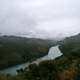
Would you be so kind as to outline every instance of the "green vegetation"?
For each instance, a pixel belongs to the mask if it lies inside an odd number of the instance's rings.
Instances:
[[[43,61],[38,64],[34,64],[36,63],[30,65],[24,69],[21,69],[17,71],[19,73],[15,76],[5,75],[1,75],[0,78],[0,80],[80,80],[80,54],[79,50],[80,46],[79,47],[80,43],[79,45],[80,39],[79,41],[80,35],[77,36],[71,37],[66,39],[60,43],[60,47],[59,47],[63,53],[63,55],[61,57],[57,58],[54,60],[49,60]]]
[[[69,59],[68,57],[63,56],[59,58],[54,60],[45,61],[41,62],[38,64],[34,64],[28,65],[30,66],[24,69],[25,70],[21,69],[19,70],[17,75],[15,76],[5,75],[7,76],[3,75],[2,76],[1,75],[0,80],[80,80],[80,59],[79,58],[70,60]]]
[[[80,34],[78,34],[78,35],[70,37],[69,37],[65,39],[60,43],[60,47],[59,47],[62,52],[63,54],[64,52],[64,55],[68,56],[68,57],[73,55],[75,58],[79,57],[80,59]]]
[[[35,60],[36,59],[43,56],[48,54],[48,51],[51,46],[54,45],[54,42],[50,41],[51,40],[47,40],[32,38],[27,38],[12,36],[0,36],[0,69],[6,68],[12,66],[26,62]]]

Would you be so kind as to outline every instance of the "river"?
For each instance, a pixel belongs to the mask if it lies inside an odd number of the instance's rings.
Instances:
[[[22,64],[14,66],[15,67],[8,68],[0,71],[1,74],[7,74],[16,75],[17,74],[16,70],[18,70],[22,68],[23,69],[28,66],[32,63],[38,63],[45,60],[51,60],[56,58],[62,55],[62,54],[59,49],[59,47],[58,49],[59,45],[52,47],[49,49],[48,55],[45,56],[38,59],[37,60],[30,63],[29,62],[27,63]]]

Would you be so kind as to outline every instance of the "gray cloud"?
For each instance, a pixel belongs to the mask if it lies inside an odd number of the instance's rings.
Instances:
[[[45,37],[50,38],[59,37],[70,36],[76,34],[80,32],[80,0],[0,0],[0,33],[7,34],[11,34],[22,35],[34,37]]]

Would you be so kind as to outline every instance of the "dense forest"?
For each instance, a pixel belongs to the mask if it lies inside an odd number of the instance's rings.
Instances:
[[[43,61],[38,64],[34,64],[36,63],[30,65],[24,69],[17,70],[17,74],[16,76],[6,75],[2,75],[0,76],[0,80],[80,80],[80,43],[79,45],[80,41],[80,35],[76,35],[78,36],[74,36],[64,39],[63,41],[59,42],[60,44],[59,49],[60,47],[60,49],[63,53],[63,55],[62,56],[57,58],[54,60],[49,60]]]
[[[48,54],[48,52],[49,48],[53,45],[55,45],[54,41],[50,40],[39,39],[33,38],[18,37],[16,36],[0,36],[0,69],[6,68],[12,66],[26,62],[32,61],[38,58]]]
[[[65,54],[63,55],[70,56],[71,55],[72,57],[72,55],[76,57],[74,58],[79,57],[80,59],[80,34],[78,34],[78,35],[65,38],[64,40],[60,42],[60,48],[59,46],[60,50]]]

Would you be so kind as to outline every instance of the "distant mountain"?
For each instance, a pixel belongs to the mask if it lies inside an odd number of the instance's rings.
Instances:
[[[70,55],[68,56],[72,55],[76,57],[80,57],[80,34],[70,37],[66,38],[62,41],[60,43],[61,47],[60,45],[60,50],[62,51],[64,55]]]
[[[55,45],[55,42],[50,40],[46,40],[33,38],[26,38],[22,37],[10,36],[0,36],[0,69],[12,66],[18,64],[34,60],[47,54],[48,54],[48,52],[49,48],[53,45]]]

